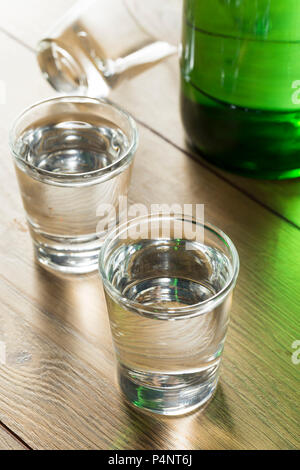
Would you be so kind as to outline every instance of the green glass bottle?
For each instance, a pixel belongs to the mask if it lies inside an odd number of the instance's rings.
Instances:
[[[183,123],[189,140],[208,160],[220,167],[249,176],[272,179],[294,178],[300,176],[300,0],[184,0],[183,45],[181,64],[181,107]]]

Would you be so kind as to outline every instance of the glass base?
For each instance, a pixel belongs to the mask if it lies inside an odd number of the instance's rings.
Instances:
[[[277,171],[265,170],[267,171],[247,169],[236,166],[231,165],[230,163],[214,157],[210,155],[206,155],[201,148],[197,147],[194,143],[189,140],[187,135],[186,140],[187,146],[191,148],[195,152],[194,155],[200,159],[198,160],[204,159],[210,164],[215,166],[230,173],[242,176],[253,179],[262,180],[285,180],[299,178],[300,176],[300,169],[283,170]]]
[[[216,388],[218,381],[218,365],[209,368],[197,373],[179,374],[147,373],[129,369],[122,365],[118,365],[118,379],[121,390],[129,402],[142,410],[162,415],[175,416],[186,414],[196,410],[205,405],[212,396]]]
[[[47,244],[42,244],[34,241],[34,246],[35,254],[39,263],[45,268],[51,271],[58,271],[65,274],[87,274],[98,270],[98,266],[99,252],[104,240],[98,239],[95,241],[84,243],[74,243],[74,245],[66,244],[56,244],[55,246]]]

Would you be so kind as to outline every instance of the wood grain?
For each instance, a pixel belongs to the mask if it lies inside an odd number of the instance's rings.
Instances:
[[[178,419],[165,419],[142,415],[125,404],[115,384],[115,364],[101,283],[97,275],[75,279],[59,278],[41,269],[35,263],[7,144],[7,134],[11,118],[25,106],[52,93],[41,77],[33,55],[10,38],[0,34],[0,57],[1,77],[7,84],[7,103],[0,108],[1,160],[0,216],[1,220],[0,245],[0,340],[7,344],[7,365],[0,368],[0,401],[2,422],[34,449],[293,449],[299,447],[299,367],[291,362],[292,342],[300,338],[299,317],[299,266],[295,261],[300,249],[300,231],[249,198],[217,175],[189,158],[181,151],[151,131],[141,127],[141,143],[135,166],[130,196],[131,200],[146,203],[204,203],[207,219],[224,229],[236,243],[241,259],[241,270],[232,312],[232,320],[225,351],[220,385],[215,398],[205,411]],[[160,130],[172,125],[175,118],[161,98],[156,103],[162,108],[155,115]],[[145,122],[154,119],[146,105],[144,96],[139,92],[133,105]],[[131,84],[127,89],[127,108],[134,98]]]
[[[10,33],[18,40],[25,44],[30,48],[34,49],[41,38],[45,36],[58,19],[60,19],[66,11],[76,3],[76,0],[53,0],[49,1],[31,0],[10,0],[10,2],[5,2],[5,5],[1,5],[0,27]]]
[[[0,450],[24,450],[27,448],[8,432],[8,431],[1,427],[1,423],[0,426]]]
[[[284,265],[272,256],[275,244],[281,254],[287,245],[294,246],[295,252],[300,248],[300,233],[263,209],[258,213],[253,202],[236,197],[236,191],[221,181],[219,190],[227,198],[220,201],[215,191],[216,177],[211,177],[210,173],[197,175],[198,165],[178,152],[169,151],[169,146],[146,130],[142,135],[142,145],[135,169],[131,197],[145,203],[181,201],[186,202],[206,202],[208,219],[219,223],[234,239],[241,255],[242,267],[232,314],[232,321],[225,352],[221,384],[216,398],[204,413],[176,420],[147,419],[125,407],[114,384],[114,365],[109,331],[100,282],[96,276],[76,281],[58,279],[35,265],[27,232],[12,225],[1,244],[9,238],[12,247],[6,251],[1,270],[0,296],[3,300],[2,327],[11,359],[8,369],[2,370],[0,398],[6,417],[5,423],[35,448],[118,448],[295,448],[298,441],[298,369],[291,363],[291,343],[300,334],[297,324],[297,310],[299,295],[296,288],[297,266],[291,267],[293,252],[284,254],[286,265],[292,268],[282,273]],[[183,176],[187,171],[193,176],[188,194]],[[281,234],[274,242],[266,229]],[[168,164],[168,154],[175,160],[171,169]],[[21,207],[16,218],[22,223],[23,216]],[[151,167],[145,173],[145,165],[151,158]],[[282,301],[280,285],[284,286],[285,296]],[[138,435],[132,434],[137,425],[135,419],[138,424]],[[168,183],[162,176],[168,171]],[[153,427],[162,431],[151,432]],[[249,230],[256,223],[258,228]]]

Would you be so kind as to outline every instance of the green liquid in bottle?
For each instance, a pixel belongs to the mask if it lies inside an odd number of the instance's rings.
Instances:
[[[183,32],[182,79],[181,104],[183,122],[189,139],[210,161],[223,168],[251,176],[274,179],[300,177],[300,0],[185,0]]]

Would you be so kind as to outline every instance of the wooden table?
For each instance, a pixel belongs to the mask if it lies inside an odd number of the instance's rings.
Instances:
[[[140,123],[141,142],[136,161],[130,195],[131,200],[146,203],[204,203],[206,219],[224,229],[231,237],[240,251],[241,269],[232,311],[232,319],[225,350],[220,383],[215,398],[206,410],[178,419],[145,416],[131,409],[123,402],[115,381],[115,363],[101,283],[97,274],[76,280],[61,279],[43,270],[35,263],[30,239],[8,147],[8,131],[14,117],[25,107],[40,99],[54,94],[39,72],[34,53],[36,41],[53,22],[75,0],[11,0],[0,5],[0,77],[2,89],[6,87],[6,99],[0,106],[1,183],[0,276],[0,341],[6,345],[6,364],[0,367],[0,449],[291,449],[299,447],[299,378],[300,366],[292,363],[292,343],[300,338],[299,318],[300,294],[300,184],[299,180],[279,182],[254,181],[220,171],[204,161],[196,160],[185,144],[178,106],[179,72],[176,58],[169,59],[119,87],[110,97],[129,110]]]

